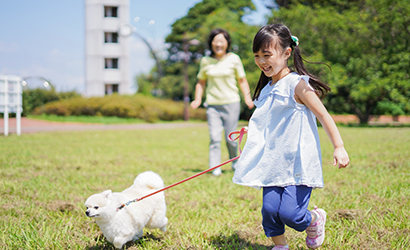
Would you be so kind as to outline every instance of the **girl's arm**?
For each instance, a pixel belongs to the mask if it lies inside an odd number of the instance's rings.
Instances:
[[[254,103],[253,102],[250,94],[250,90],[248,82],[245,76],[244,78],[242,78],[238,79],[238,83],[241,90],[244,96],[244,100],[249,109],[251,109],[254,107]]]
[[[195,91],[195,97],[194,101],[191,102],[191,106],[193,109],[197,109],[200,105],[202,101],[202,97],[204,90],[206,86],[206,80],[198,80],[198,83],[196,84]]]
[[[295,89],[295,97],[296,101],[305,105],[310,109],[317,118],[322,125],[325,131],[333,144],[334,150],[333,159],[334,157],[334,165],[339,164],[339,168],[345,168],[349,163],[349,157],[344,147],[343,141],[337,128],[332,118],[315,92],[302,80],[301,80]]]

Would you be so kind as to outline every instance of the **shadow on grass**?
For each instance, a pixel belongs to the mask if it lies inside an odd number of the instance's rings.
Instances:
[[[258,250],[270,250],[272,247],[272,245],[262,245],[257,243],[253,243],[241,237],[238,233],[234,233],[233,235],[227,236],[221,234],[219,235],[210,237],[209,242],[212,247],[216,249],[233,250],[243,250],[247,249]],[[155,241],[159,242],[163,240],[161,238],[149,233],[145,233],[144,236],[135,242],[128,242],[122,249],[136,248],[139,249],[145,245],[144,242],[149,241]],[[96,245],[92,244],[84,249],[86,250],[115,250],[115,248],[112,244],[108,242],[106,238],[101,234],[95,238]],[[196,249],[194,246],[188,249]]]
[[[135,246],[135,247],[139,248],[147,241],[155,241],[160,242],[162,239],[150,233],[144,233],[143,237],[136,241],[131,241],[125,244],[122,249],[128,249]],[[96,245],[86,247],[85,250],[115,250],[116,248],[101,234],[95,238]]]
[[[243,238],[236,232],[230,236],[226,236],[221,234],[216,236],[211,236],[210,241],[211,245],[217,249],[232,250],[246,249],[259,250],[270,250],[272,247],[272,245],[266,246],[268,245],[262,245],[257,243],[253,243]]]
[[[207,169],[182,169],[182,171],[187,172],[199,173],[204,171],[205,170]]]
[[[194,174],[202,172],[208,169],[182,169],[182,171],[196,173]],[[232,172],[235,171],[231,169],[231,168],[222,166],[222,172],[225,173]],[[209,171],[208,173],[207,171],[207,174],[211,174],[212,172],[213,171]]]

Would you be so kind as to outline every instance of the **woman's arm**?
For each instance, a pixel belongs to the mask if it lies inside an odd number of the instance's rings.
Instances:
[[[249,109],[251,109],[254,107],[254,103],[253,102],[250,94],[250,90],[248,82],[245,76],[244,78],[242,78],[238,79],[238,84],[244,96],[244,100]]]
[[[295,97],[296,101],[305,105],[310,109],[317,118],[322,125],[330,140],[334,148],[334,152],[333,156],[334,160],[334,165],[339,164],[339,168],[345,168],[349,163],[349,157],[344,147],[344,144],[336,125],[328,112],[319,98],[313,90],[302,80],[301,80],[295,89]]]
[[[200,105],[202,101],[202,96],[206,86],[206,80],[198,80],[198,82],[195,87],[195,97],[194,101],[191,102],[191,106],[193,109],[197,109]]]

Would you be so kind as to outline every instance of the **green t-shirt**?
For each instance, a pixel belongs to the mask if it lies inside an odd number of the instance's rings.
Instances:
[[[197,76],[199,80],[207,80],[206,93],[206,103],[210,105],[221,105],[239,102],[240,100],[239,91],[237,85],[237,79],[240,79],[246,76],[240,57],[230,51],[225,57],[218,61],[217,59],[208,56],[202,57],[200,64],[200,68]]]

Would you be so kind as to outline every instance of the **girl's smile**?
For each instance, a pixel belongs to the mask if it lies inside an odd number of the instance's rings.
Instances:
[[[284,49],[286,50],[276,49],[272,44],[270,47],[260,50],[256,53],[254,53],[254,59],[256,64],[264,73],[267,77],[271,77],[273,84],[279,80],[290,72],[287,66],[287,60],[292,52],[290,48]]]

